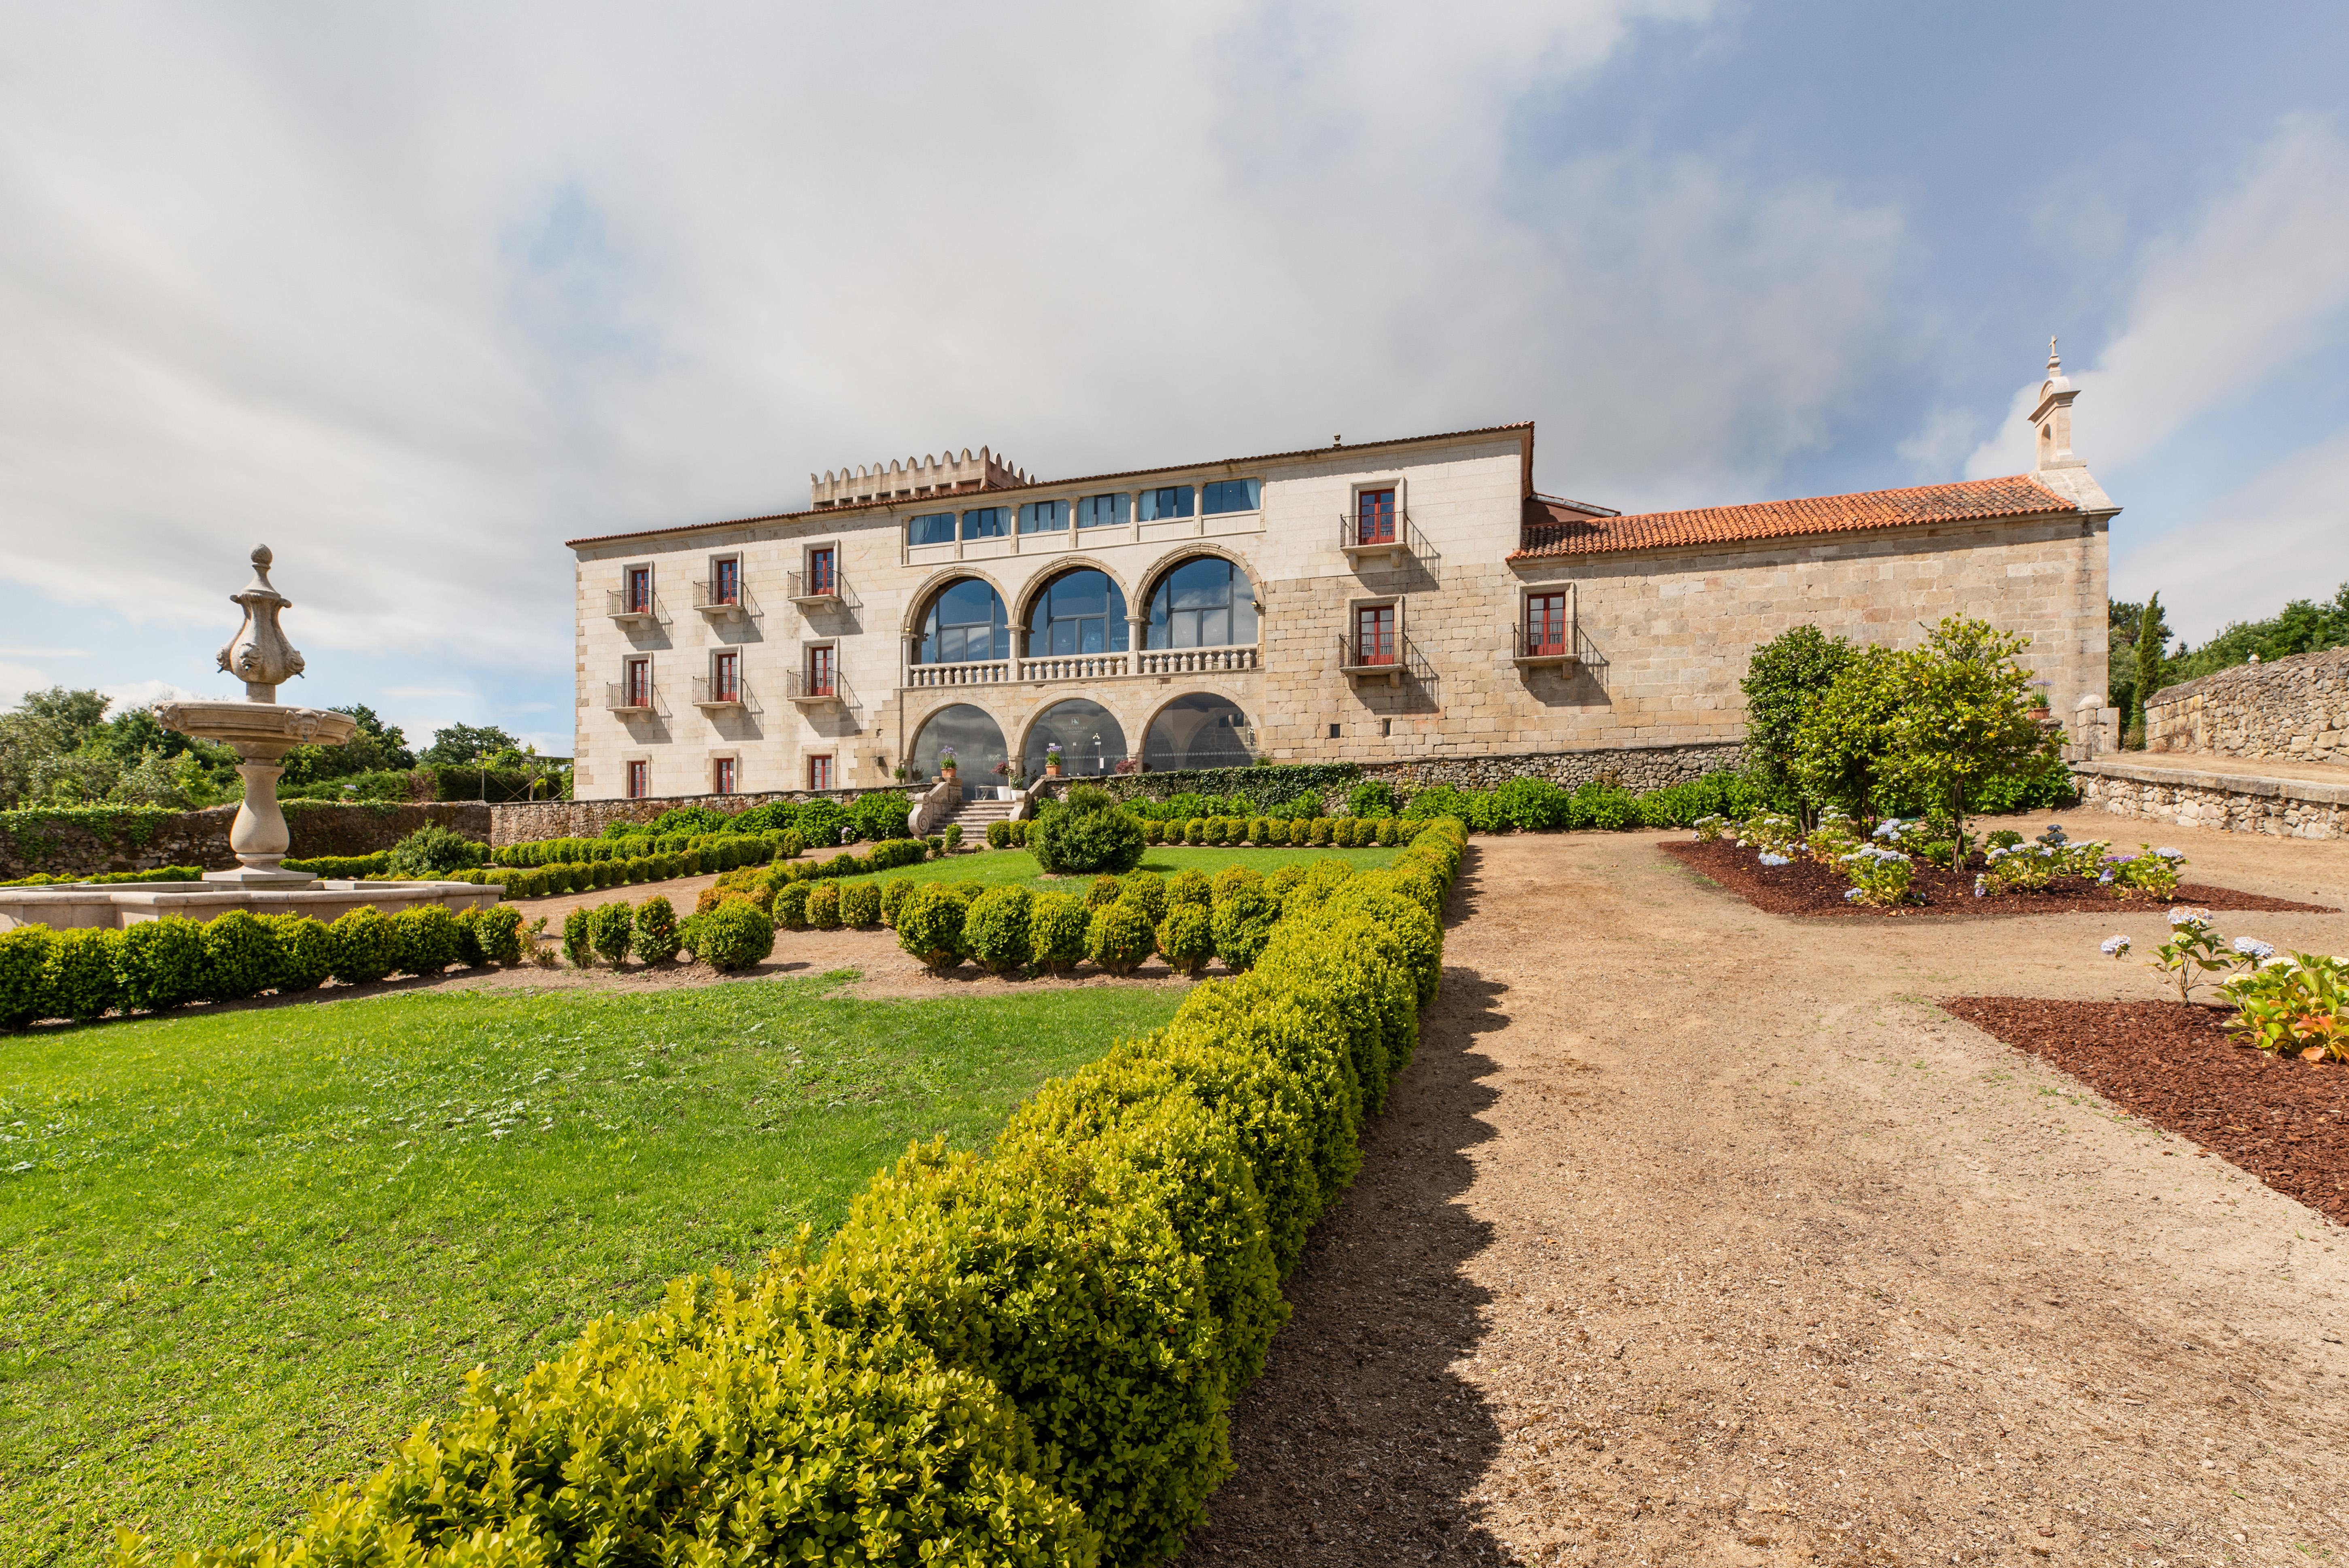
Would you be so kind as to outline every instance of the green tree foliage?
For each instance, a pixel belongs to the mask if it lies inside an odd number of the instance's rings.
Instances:
[[[107,804],[154,805],[176,809],[201,807],[232,796],[240,789],[233,751],[164,729],[147,709],[135,709],[108,720],[109,699],[95,690],[56,689],[26,694],[17,710],[0,715],[0,808]]]
[[[1899,706],[1889,722],[1886,780],[1951,819],[1954,842],[1962,846],[1964,816],[1991,782],[2044,763],[2057,747],[2052,729],[2032,716],[2031,672],[2017,661],[2029,639],[1959,614],[1941,620],[1923,648],[1899,657],[1894,665]]]
[[[1142,822],[1118,805],[1109,793],[1093,786],[1078,785],[1070,790],[1066,801],[1047,803],[1035,817],[1029,842],[1040,867],[1050,874],[1123,873],[1138,866],[1146,846]]]
[[[1790,761],[1791,780],[1806,800],[1815,805],[1835,805],[1857,818],[1871,815],[1874,794],[1883,774],[1892,722],[1902,701],[1897,676],[1899,657],[1886,649],[1872,647],[1850,651],[1826,689],[1806,697],[1804,714],[1795,726]]]
[[[1764,788],[1782,794],[1795,788],[1796,762],[1804,722],[1858,651],[1847,640],[1826,634],[1815,625],[1795,626],[1755,650],[1740,687],[1747,701],[1746,746],[1750,763]]]
[[[295,748],[285,758],[280,786],[298,786],[364,774],[407,771],[418,763],[399,726],[386,724],[373,710],[362,703],[330,709],[353,718],[358,726],[349,742],[335,746],[307,745]]]
[[[2158,592],[2151,596],[2141,612],[2135,645],[2137,664],[2134,686],[2134,713],[2130,715],[2127,727],[2135,732],[2143,724],[2145,705],[2163,684],[2164,650],[2169,635]]]
[[[389,870],[395,877],[426,880],[440,877],[452,871],[477,867],[488,861],[488,847],[438,824],[428,824],[403,837],[389,852]]]
[[[499,727],[455,724],[436,731],[429,744],[417,760],[429,766],[466,766],[486,763],[502,753],[523,753],[521,742]]]

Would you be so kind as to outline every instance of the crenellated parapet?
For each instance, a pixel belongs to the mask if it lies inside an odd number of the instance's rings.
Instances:
[[[999,458],[984,446],[975,453],[965,448],[958,456],[950,449],[941,454],[922,455],[882,464],[811,475],[812,505],[820,508],[940,493],[1021,487],[1030,483],[1028,474]]]

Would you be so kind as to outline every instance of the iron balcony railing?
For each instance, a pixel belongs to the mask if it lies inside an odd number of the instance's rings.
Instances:
[[[789,671],[786,678],[787,695],[794,703],[810,704],[836,703],[843,707],[855,706],[853,691],[842,672],[836,669],[827,672]]]
[[[607,616],[615,619],[648,619],[657,618],[657,600],[651,594],[638,595],[627,589],[606,590]]]
[[[827,572],[812,572],[793,569],[787,572],[788,597],[798,604],[840,602],[844,597],[844,586],[837,566]]]
[[[1513,658],[1521,662],[1549,660],[1570,663],[1575,658],[1575,638],[1571,625],[1546,624],[1530,633],[1524,626],[1512,626]]]
[[[641,681],[626,680],[606,683],[605,708],[616,713],[636,713],[655,711],[657,705],[657,690],[650,679]]]
[[[692,702],[697,708],[710,709],[750,706],[748,683],[738,675],[731,678],[700,676],[691,677]]]
[[[1350,554],[1366,551],[1409,551],[1412,544],[1412,526],[1407,511],[1367,516],[1357,514],[1340,514],[1340,548]]]
[[[1406,661],[1409,645],[1399,633],[1392,639],[1369,639],[1341,636],[1338,639],[1340,667],[1348,672],[1365,671],[1385,672],[1401,670]]]
[[[749,613],[751,607],[745,586],[739,580],[730,586],[698,579],[691,584],[693,607],[698,612],[727,615]]]

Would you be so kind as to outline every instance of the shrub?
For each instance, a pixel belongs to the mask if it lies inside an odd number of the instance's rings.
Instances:
[[[205,951],[202,928],[197,922],[173,915],[129,926],[122,930],[118,958],[121,1007],[159,1012],[203,998],[208,992]]]
[[[272,937],[274,954],[270,987],[284,996],[316,990],[333,973],[335,940],[327,927],[313,918],[294,914],[277,914],[259,917]]]
[[[897,878],[882,884],[880,893],[879,915],[884,924],[895,929],[903,904],[914,890],[916,885],[910,878]]]
[[[1155,929],[1145,906],[1138,901],[1122,900],[1096,910],[1088,925],[1087,955],[1102,971],[1116,975],[1130,975],[1148,959],[1155,945]]]
[[[418,904],[390,917],[394,940],[394,971],[420,976],[437,976],[458,960],[462,942],[455,916],[441,904]]]
[[[1136,817],[1117,808],[1105,793],[1087,785],[1071,789],[1068,801],[1047,804],[1035,819],[1030,843],[1040,867],[1049,874],[1123,873],[1139,863],[1146,845],[1142,826]]]
[[[1237,886],[1223,895],[1215,905],[1211,919],[1211,934],[1215,949],[1235,972],[1245,971],[1255,964],[1279,918],[1280,904],[1259,886]]]
[[[501,905],[468,911],[481,961],[503,966],[519,965],[523,958],[520,912],[509,907]],[[667,907],[667,900],[657,898],[650,901]]]
[[[2134,857],[2115,858],[2099,882],[2115,887],[2116,893],[2136,891],[2158,899],[2173,898],[2179,884],[2179,870],[2186,863],[2186,857],[2174,848],[2157,849],[2148,844],[2141,844],[2140,853]]]
[[[805,920],[808,927],[819,929],[837,929],[842,924],[840,883],[829,880],[808,888],[805,903]]]
[[[649,963],[667,963],[674,961],[681,945],[677,917],[671,901],[664,896],[655,896],[643,901],[633,912],[633,946],[641,959]]]
[[[1324,816],[1310,820],[1309,843],[1313,846],[1328,846],[1331,841],[1331,820]]]
[[[835,846],[842,843],[842,829],[854,831],[846,810],[833,801],[820,798],[801,804],[795,807],[792,826],[801,834],[804,846],[809,848]]]
[[[1381,846],[1394,847],[1404,841],[1405,825],[1397,820],[1390,818],[1379,822],[1378,842]]]
[[[867,857],[871,870],[881,871],[920,863],[927,857],[927,846],[921,840],[902,837],[877,844]]]
[[[1346,799],[1349,812],[1357,817],[1374,818],[1391,817],[1396,814],[1397,805],[1392,786],[1382,781],[1366,780],[1353,785]]]
[[[1177,973],[1195,978],[1216,955],[1216,949],[1212,928],[1212,916],[1208,906],[1202,902],[1172,904],[1155,934],[1158,949]]]
[[[1029,846],[1030,823],[1026,818],[1012,822],[1012,844],[1014,847],[1024,848]]]
[[[388,918],[371,906],[354,909],[336,919],[327,929],[333,942],[330,974],[339,982],[355,985],[380,981],[391,971],[398,961],[398,936]]]
[[[2275,955],[2262,944],[2237,940],[2236,950],[2256,960],[2258,967],[2223,981],[2220,988],[2238,1011],[2226,1026],[2244,1043],[2268,1052],[2315,1059],[2328,1055],[2349,1062],[2349,960],[2309,953]]]
[[[635,932],[635,912],[625,900],[613,900],[597,907],[592,913],[589,921],[589,940],[597,955],[616,969],[626,962],[633,948]]]
[[[906,794],[897,791],[878,791],[858,797],[849,808],[849,816],[859,838],[876,842],[910,839],[909,821],[911,804]]]
[[[934,883],[922,885],[900,905],[896,925],[901,947],[940,975],[952,971],[967,954],[965,931],[968,908],[966,900],[946,886]]]
[[[771,909],[771,920],[774,927],[786,929],[805,929],[809,923],[809,908],[815,884],[805,881],[793,881],[780,888],[774,895]]]
[[[1154,925],[1164,918],[1168,904],[1167,885],[1164,878],[1157,873],[1137,869],[1127,873],[1118,879],[1118,900],[1138,903]]]
[[[566,912],[562,929],[562,950],[564,959],[575,968],[590,968],[594,961],[592,912],[584,906]]]
[[[1025,967],[1031,960],[1030,912],[1034,896],[1023,887],[1007,886],[991,888],[970,902],[964,923],[965,940],[971,958],[990,973],[1005,974]]]
[[[1874,846],[1864,846],[1838,857],[1837,867],[1852,885],[1847,895],[1847,899],[1880,907],[1894,907],[1905,900],[1913,875],[1913,860],[1899,851]]]
[[[856,881],[843,886],[840,890],[840,911],[842,923],[846,927],[869,928],[879,923],[881,917],[881,889],[878,884],[869,881]]]
[[[489,857],[488,847],[440,825],[429,823],[403,837],[388,853],[386,864],[390,876],[411,879],[435,879],[448,872],[482,866]]]
[[[1180,842],[1185,845],[1195,846],[1203,843],[1206,836],[1206,824],[1203,818],[1191,818],[1182,823]]]
[[[45,968],[40,1014],[88,1022],[125,1005],[119,967],[124,931],[113,929],[77,929],[56,932],[51,941]]]
[[[1085,956],[1090,926],[1090,912],[1085,903],[1073,894],[1051,893],[1037,896],[1028,909],[1028,931],[1031,962],[1053,974],[1072,971]]]
[[[55,935],[46,925],[25,925],[0,931],[0,1029],[22,1029],[44,1013],[45,979]]]
[[[1168,908],[1189,902],[1209,907],[1214,902],[1214,886],[1204,873],[1195,870],[1185,870],[1178,873],[1165,883],[1165,900]]]
[[[1149,845],[1159,845],[1164,842],[1166,824],[1163,818],[1146,817],[1142,820],[1145,843]]]
[[[727,899],[705,914],[695,916],[692,949],[696,958],[719,971],[735,971],[753,966],[771,955],[774,945],[774,927],[764,914],[745,899]]]
[[[1113,876],[1102,875],[1092,878],[1084,897],[1088,910],[1100,909],[1116,901],[1122,891],[1121,878]]]
[[[1261,873],[1245,865],[1234,864],[1218,872],[1210,884],[1212,903],[1218,905],[1238,888],[1245,888],[1261,890],[1265,880]]]
[[[1002,850],[1010,847],[1011,824],[1008,819],[999,819],[988,824],[986,836],[988,847],[995,850]]]

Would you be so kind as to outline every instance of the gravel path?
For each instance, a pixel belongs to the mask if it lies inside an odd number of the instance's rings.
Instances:
[[[1476,839],[1453,911],[1446,986],[1349,1200],[1321,1226],[1288,1289],[1297,1312],[1233,1422],[1237,1469],[1185,1561],[1208,1565],[1422,1563],[2304,1563],[2349,1553],[2342,1453],[2348,1232],[1937,1009],[1944,994],[2156,998],[2149,971],[2101,959],[2095,943],[2125,929],[2144,953],[2165,929],[2158,912],[1927,925],[1807,921],[1763,914],[1678,867],[1644,835]],[[2349,902],[2349,847],[2162,828],[2205,879],[2282,897]],[[2349,951],[2349,915],[2227,916],[2221,929],[2305,950]],[[2074,814],[2067,826],[2123,838],[2129,826]]]

